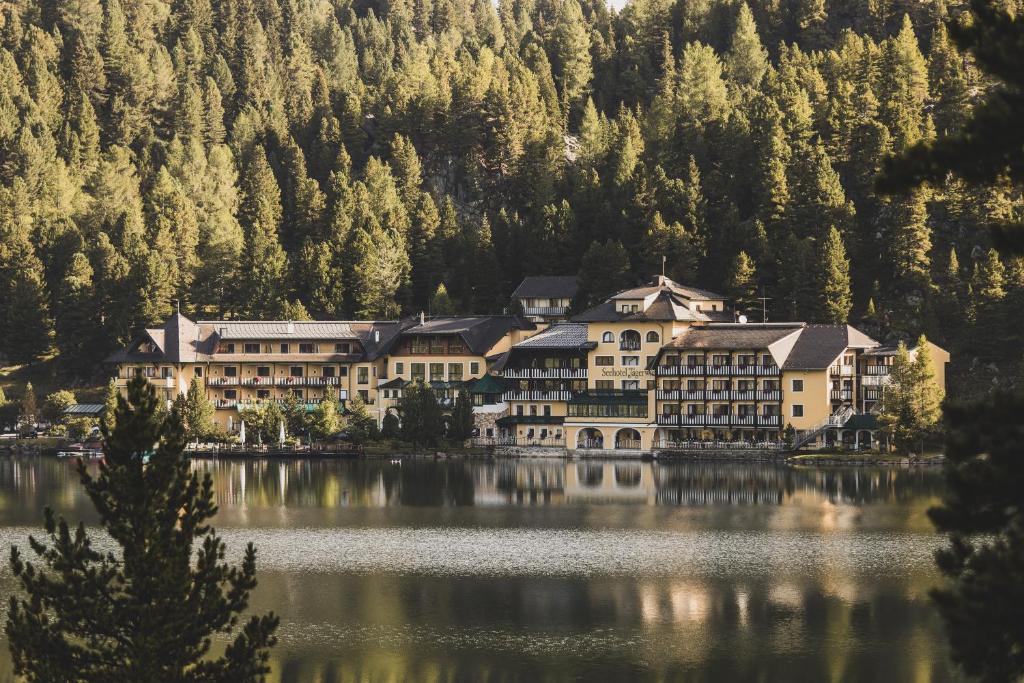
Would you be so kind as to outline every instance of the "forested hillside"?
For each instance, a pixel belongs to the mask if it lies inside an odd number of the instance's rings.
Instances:
[[[958,126],[988,85],[952,44],[944,25],[961,11],[955,2],[923,0],[636,0],[617,13],[598,0],[188,0],[18,0],[2,3],[0,78],[0,354],[20,363],[57,351],[67,373],[87,375],[104,352],[172,312],[175,298],[191,316],[378,318],[425,310],[500,311],[523,274],[579,273],[587,298],[660,272],[663,255],[671,278],[729,293],[760,312],[755,296],[769,296],[769,318],[855,322],[883,338],[926,332],[985,384],[1014,379],[1023,343],[1014,317],[1024,299],[1024,267],[989,250],[984,224],[1022,210],[1018,187],[983,192],[957,185],[892,199],[874,193],[874,176],[887,155]]]

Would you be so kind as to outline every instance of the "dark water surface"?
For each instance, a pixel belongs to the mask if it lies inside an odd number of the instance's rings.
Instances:
[[[345,462],[206,461],[193,466],[213,473],[220,512],[215,523],[234,554],[250,539],[258,546],[259,583],[252,608],[275,611],[283,617],[270,681],[328,683],[358,681],[959,681],[949,660],[941,623],[926,594],[938,580],[931,555],[940,543],[924,513],[942,491],[939,471],[862,469],[804,470],[771,465],[604,463],[552,460],[459,461],[408,460],[400,465],[378,460]],[[49,504],[73,520],[96,521],[70,463],[47,458],[0,459],[0,542],[5,559],[11,544],[38,530],[43,506]],[[0,643],[0,682],[12,677],[5,644]],[[0,570],[0,594],[15,587],[5,560]]]

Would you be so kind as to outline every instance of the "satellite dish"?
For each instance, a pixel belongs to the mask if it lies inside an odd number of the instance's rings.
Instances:
[[[738,319],[739,324],[745,324],[749,321],[746,315],[741,314]]]

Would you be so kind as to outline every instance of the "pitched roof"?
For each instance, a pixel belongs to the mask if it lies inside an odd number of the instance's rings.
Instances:
[[[813,370],[824,369],[830,366],[842,352],[848,348],[871,348],[878,346],[877,342],[858,330],[847,325],[815,325],[806,325],[783,366],[783,370]]]
[[[573,298],[578,290],[578,280],[576,276],[526,276],[512,294],[512,298]]]
[[[63,412],[64,415],[73,416],[96,416],[100,415],[104,412],[105,408],[104,404],[74,404],[65,408]]]
[[[728,324],[713,324],[700,328],[691,328],[675,338],[662,348],[670,349],[763,349],[784,338],[800,332],[804,326],[800,323],[780,325]]]
[[[485,315],[479,316],[434,318],[413,325],[403,330],[401,336],[422,335],[445,335],[460,336],[472,354],[479,355],[486,354],[502,337],[513,329],[536,329],[534,324],[518,316],[504,315]]]
[[[519,349],[584,349],[596,347],[596,343],[588,341],[587,325],[580,323],[571,323],[558,323],[539,333],[517,344],[512,348]]]
[[[708,321],[708,317],[704,312],[690,310],[684,303],[668,290],[662,290],[646,310],[631,312],[616,311],[614,300],[609,300],[595,306],[571,318],[572,322],[607,322],[630,321]]]
[[[213,325],[222,340],[260,339],[355,339],[356,335],[349,322],[341,321],[204,321],[204,324]]]

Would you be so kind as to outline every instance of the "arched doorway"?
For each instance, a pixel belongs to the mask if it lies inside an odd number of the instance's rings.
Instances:
[[[579,431],[577,435],[576,446],[579,449],[604,449],[603,435],[600,430],[593,428],[584,428]]]
[[[628,428],[623,428],[616,433],[615,442],[615,448],[622,450],[637,450],[641,448],[641,438],[640,434],[636,429]]]

